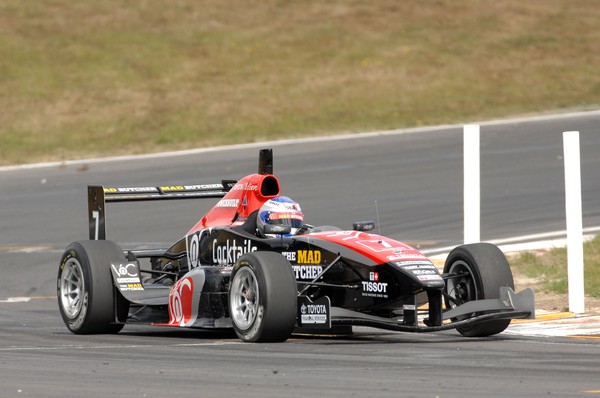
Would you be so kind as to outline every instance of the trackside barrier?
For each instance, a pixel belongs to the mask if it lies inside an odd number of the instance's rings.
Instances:
[[[568,289],[569,311],[576,313],[585,313],[584,286],[584,267],[582,213],[580,152],[579,131],[574,131],[563,132],[565,183],[565,196],[567,235],[568,267]],[[464,125],[463,134],[464,198],[464,244],[480,242],[480,125]]]
[[[463,155],[464,177],[464,244],[480,242],[480,125],[464,125],[463,136]]]
[[[585,312],[584,294],[584,266],[583,243],[582,212],[580,150],[579,131],[569,131],[563,133],[564,160],[565,180],[565,193],[567,240],[568,280],[568,290],[569,310],[574,313],[581,313]]]

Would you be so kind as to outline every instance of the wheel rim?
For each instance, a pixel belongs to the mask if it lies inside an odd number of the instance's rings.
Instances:
[[[85,290],[85,285],[82,268],[78,260],[74,258],[70,258],[65,264],[60,277],[60,296],[62,308],[68,318],[72,319],[78,316],[85,304],[84,296]]]
[[[474,275],[469,265],[463,261],[455,261],[451,266],[448,273],[453,274],[465,274],[462,276],[448,279],[447,284],[447,295],[453,300],[449,300],[450,307],[453,308],[468,301],[475,300],[477,299],[479,293],[475,282]]]
[[[232,319],[238,328],[244,330],[249,328],[253,323],[256,318],[259,301],[259,295],[258,284],[254,273],[249,267],[243,267],[235,274],[230,291],[231,313]]]

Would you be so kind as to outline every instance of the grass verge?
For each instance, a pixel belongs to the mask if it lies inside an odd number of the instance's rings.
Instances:
[[[295,2],[266,1],[120,1],[64,0],[42,1],[3,0],[0,5],[0,165],[168,150],[313,135],[458,122],[567,108],[590,109],[600,104],[600,8],[595,0],[498,1],[484,0],[459,2],[451,0],[408,1],[382,0],[376,2],[311,0]]]
[[[540,252],[524,252],[510,259],[511,267],[528,277],[533,278],[537,281],[541,282],[541,286],[544,291],[565,294],[568,292],[567,258],[567,250],[564,248],[556,248],[548,251]],[[593,240],[584,243],[584,276],[585,294],[593,297],[600,298],[600,236],[596,236]]]

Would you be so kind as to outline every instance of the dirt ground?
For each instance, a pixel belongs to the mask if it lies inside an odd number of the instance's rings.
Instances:
[[[527,277],[513,270],[513,274],[515,283],[515,288],[517,292],[525,288],[531,288],[534,290],[535,296],[536,309],[553,312],[557,311],[561,312],[565,312],[569,311],[568,298],[567,294],[561,294],[545,291],[541,288],[541,283],[535,279]],[[600,314],[600,298],[585,296],[585,307],[586,313]]]

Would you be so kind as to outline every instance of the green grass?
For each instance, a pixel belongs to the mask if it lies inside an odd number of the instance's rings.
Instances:
[[[519,114],[572,109],[592,109],[600,105],[600,8],[595,0],[496,1],[490,0],[360,1],[280,1],[134,1],[0,0],[0,165],[166,150],[294,137],[469,121]]]
[[[542,282],[542,288],[546,291],[564,294],[568,292],[567,257],[567,250],[564,248],[557,248],[549,251],[540,253],[524,252],[511,259],[511,267],[515,269],[529,277],[534,278]],[[590,296],[600,298],[600,236],[597,236],[591,241],[584,243],[584,277],[585,293]]]

